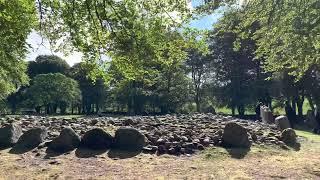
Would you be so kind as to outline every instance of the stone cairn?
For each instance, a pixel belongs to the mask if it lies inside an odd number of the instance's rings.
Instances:
[[[281,125],[280,129],[274,124],[270,124],[250,121],[239,119],[229,116],[215,115],[209,113],[207,114],[179,115],[149,116],[115,117],[57,118],[30,116],[26,116],[14,118],[4,118],[0,119],[0,146],[12,147],[42,148],[46,147],[51,150],[57,152],[68,152],[80,147],[92,149],[104,149],[113,148],[128,151],[136,150],[148,153],[179,155],[184,154],[191,154],[203,150],[208,147],[219,146],[230,148],[250,148],[251,146],[262,145],[278,146],[287,149],[287,145],[289,145],[296,141],[295,136],[291,131],[286,131],[287,136],[282,134],[282,129],[286,127],[282,122],[285,117],[278,120]]]

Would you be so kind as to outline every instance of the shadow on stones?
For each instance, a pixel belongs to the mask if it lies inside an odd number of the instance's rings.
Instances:
[[[139,150],[134,150],[128,151],[116,149],[111,149],[108,153],[108,157],[114,159],[125,159],[134,157],[138,155],[143,151]]]
[[[296,144],[288,145],[288,146],[292,148],[294,149],[292,150],[299,151],[300,151],[301,145],[300,143],[294,143]]]
[[[12,148],[9,152],[9,153],[14,154],[23,154],[32,150],[36,148],[38,146],[26,146],[18,144],[16,144],[16,145],[12,147]]]
[[[68,152],[70,152],[73,150],[69,151],[65,151],[61,152],[54,151],[49,148],[46,149],[46,154],[44,158],[44,159],[48,159],[59,156]]]
[[[108,149],[107,148],[103,149],[95,149],[95,150],[83,147],[78,147],[80,148],[76,149],[75,153],[76,157],[81,158],[86,158],[95,157],[99,155],[101,155],[107,152]]]
[[[238,159],[242,159],[247,155],[250,150],[250,148],[226,148],[227,151],[232,158]]]
[[[0,151],[8,149],[12,147],[13,146],[0,146]]]

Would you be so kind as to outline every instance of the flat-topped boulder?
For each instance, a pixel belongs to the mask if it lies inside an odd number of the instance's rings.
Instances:
[[[22,130],[21,126],[15,123],[11,123],[13,124],[8,124],[1,128],[0,129],[0,147],[8,147],[14,145],[18,140],[22,134]]]
[[[127,127],[120,127],[115,133],[115,140],[114,147],[119,149],[126,150],[142,150],[142,149],[146,144],[146,139],[144,135],[136,129],[135,128]]]
[[[81,139],[79,135],[71,128],[69,127],[65,127],[61,132],[59,136],[52,140],[52,141],[49,146],[49,149],[58,152],[65,152],[70,151],[78,147],[81,141]]]
[[[81,139],[81,146],[84,147],[91,149],[106,149],[110,148],[113,143],[114,139],[112,136],[101,128],[95,128],[86,132]]]
[[[46,129],[42,127],[37,127],[39,128],[33,128],[25,132],[19,139],[15,146],[17,148],[34,148],[36,147],[43,142],[44,142],[47,137],[47,131]]]
[[[222,139],[223,146],[228,147],[249,148],[250,148],[251,144],[248,132],[247,131],[244,127],[234,122],[229,122],[231,123],[226,124],[223,134]]]

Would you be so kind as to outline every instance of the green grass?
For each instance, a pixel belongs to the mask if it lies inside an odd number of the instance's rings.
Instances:
[[[295,130],[297,135],[303,137],[307,138],[309,141],[312,141],[320,143],[320,135],[315,134],[308,131],[299,130]]]
[[[232,113],[231,109],[227,107],[218,107],[217,109],[216,107],[216,112],[219,113],[228,114],[226,115],[231,115]],[[304,115],[307,114],[308,110],[310,110],[311,109],[308,101],[306,100],[305,99],[303,106],[303,113]],[[285,113],[285,112],[284,108],[278,107],[273,109],[274,114],[279,115],[284,115]],[[254,114],[255,114],[254,108],[248,108],[246,109],[246,113],[247,115]],[[236,113],[237,115],[237,110]],[[274,106],[274,103],[273,104]]]

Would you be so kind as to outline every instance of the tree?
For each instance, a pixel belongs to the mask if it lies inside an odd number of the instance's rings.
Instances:
[[[200,107],[203,96],[203,86],[205,83],[207,77],[206,77],[210,72],[212,70],[210,66],[211,65],[211,61],[210,56],[202,54],[202,53],[194,49],[190,50],[188,59],[186,61],[186,65],[188,69],[191,74],[193,84],[194,94],[194,100],[196,104],[197,113],[201,111],[201,107]]]
[[[181,27],[190,19],[192,11],[189,7],[189,2],[185,0],[163,0],[159,1],[133,0],[120,1],[116,0],[78,1],[42,0],[38,2],[41,25],[41,31],[55,44],[59,44],[60,49],[66,49],[71,46],[84,53],[86,58],[99,64],[99,70],[106,71],[111,64],[121,71],[126,78],[131,79],[138,79],[157,72],[154,68],[144,68],[146,63],[151,64],[169,64],[178,58],[181,61],[185,59],[187,55],[185,51],[187,46],[191,44],[188,40],[184,38],[181,32]],[[112,81],[113,73],[107,73],[106,81]],[[102,56],[106,56],[113,61],[103,61]],[[62,44],[56,43],[62,38],[66,39]]]
[[[320,2],[317,0],[308,0],[310,1],[300,0],[293,1],[285,0],[251,0],[243,8],[244,21],[239,24],[239,34],[245,38],[249,37],[257,41],[256,57],[263,57],[264,61],[264,70],[271,72],[287,72],[298,80],[313,66],[319,64],[320,46],[320,38],[318,34],[320,30]],[[260,24],[260,28],[252,34],[247,27],[258,22]]]
[[[58,73],[60,73],[66,75],[70,67],[65,60],[64,60],[57,56],[53,55],[40,55],[33,61],[29,62],[28,67],[28,73],[29,77],[33,78],[35,76],[39,74]]]
[[[269,84],[264,79],[269,76],[261,71],[260,62],[253,59],[255,58],[254,54],[256,47],[256,42],[250,38],[240,38],[238,34],[236,33],[237,27],[242,20],[243,17],[239,11],[235,9],[231,9],[226,12],[224,17],[216,24],[213,31],[209,35],[208,41],[212,56],[215,75],[215,80],[214,84],[217,100],[223,104],[229,106],[232,110],[234,115],[236,107],[240,115],[244,115],[246,106],[250,104],[253,104],[262,99],[268,99],[268,98],[264,96],[269,96],[267,85]],[[250,32],[254,32],[259,26],[255,24],[250,27]],[[240,48],[235,48],[236,42],[241,44]],[[267,101],[271,104],[271,98]],[[242,41],[238,41],[239,37]]]
[[[33,78],[31,86],[27,89],[28,103],[39,110],[39,107],[45,107],[47,114],[55,113],[58,106],[62,114],[66,112],[66,108],[73,102],[79,101],[80,97],[80,92],[78,83],[74,80],[63,75],[59,73],[50,73],[48,74],[42,74],[38,75]]]
[[[18,0],[12,1],[6,0],[2,0],[0,3],[0,37],[1,41],[0,46],[0,100],[4,99],[8,95],[16,90],[19,86],[27,84],[28,79],[25,73],[26,69],[25,63],[23,62],[27,49],[27,45],[26,40],[28,35],[31,31],[35,24],[36,20],[36,13],[35,9],[34,2],[29,0]]]
[[[92,73],[96,67],[94,64],[87,63],[83,62],[76,64],[70,69],[69,76],[78,81],[82,94],[81,93],[82,99],[82,111],[87,114],[93,113],[94,109],[96,110],[96,113],[98,113],[100,109],[104,106],[106,99],[107,88],[104,82],[102,77],[98,77],[94,80],[90,78],[90,73]]]

